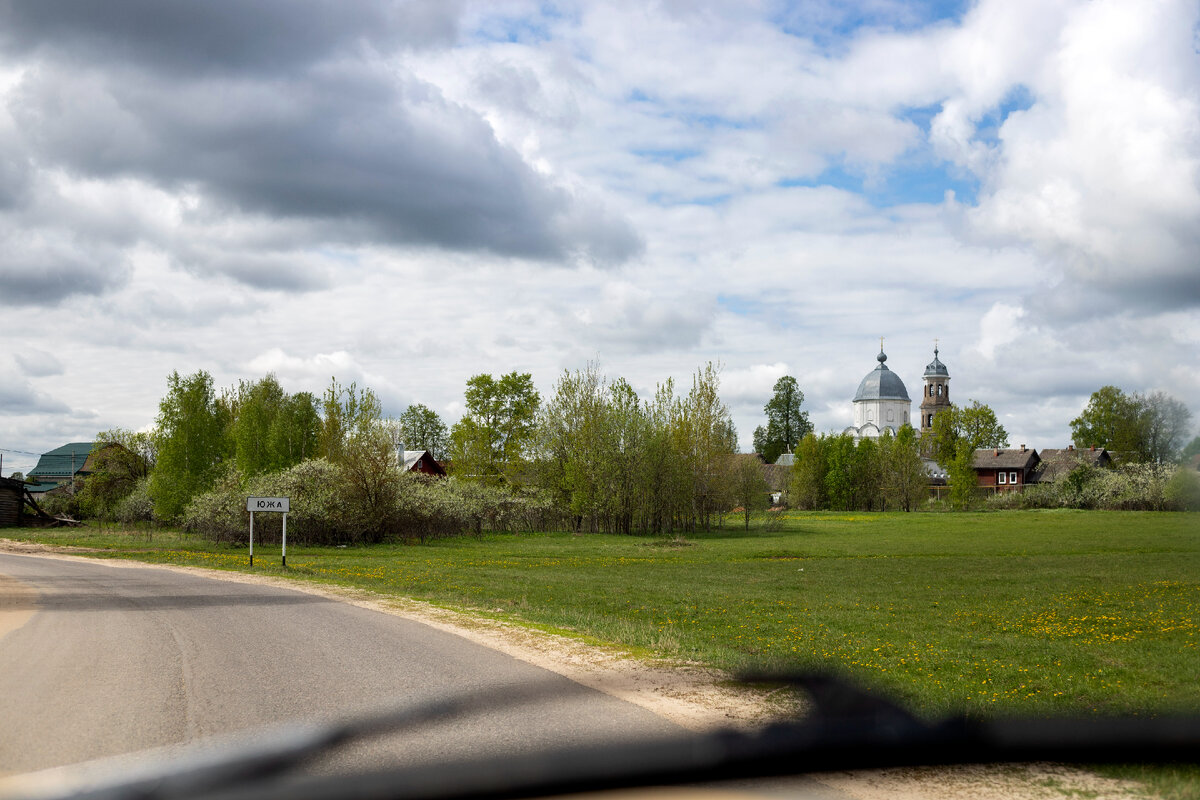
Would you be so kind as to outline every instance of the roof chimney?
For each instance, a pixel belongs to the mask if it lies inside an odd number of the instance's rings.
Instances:
[[[1074,451],[1074,446],[1073,444],[1069,444],[1067,448],[1068,452]]]
[[[995,448],[994,451],[994,456],[997,457],[1001,454],[999,448]]]
[[[1021,453],[1025,453],[1026,451],[1026,445],[1021,443],[1020,448]]]
[[[1093,453],[1096,449],[1095,445],[1092,445],[1090,449]]]

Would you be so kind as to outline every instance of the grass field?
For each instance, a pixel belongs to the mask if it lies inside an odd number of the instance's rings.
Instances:
[[[1200,710],[1200,515],[1072,511],[957,514],[794,514],[776,532],[728,530],[686,537],[685,541],[603,535],[527,534],[438,541],[427,545],[289,549],[287,573],[295,578],[349,585],[461,607],[542,626],[571,630],[633,650],[733,669],[753,668],[837,670],[905,701],[924,715],[952,712],[1052,714]],[[88,529],[39,531],[8,529],[0,536],[101,549],[96,555],[249,571],[247,551],[206,544],[174,533],[134,534]],[[278,546],[257,546],[254,572],[281,573]]]

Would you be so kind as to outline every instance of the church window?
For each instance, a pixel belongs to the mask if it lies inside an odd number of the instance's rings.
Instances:
[[[887,416],[887,422],[894,422],[894,409],[888,409]]]
[[[872,422],[874,417],[873,413],[873,409],[868,409],[867,412],[867,420]]]
[[[942,385],[938,383],[937,388],[937,396],[940,397],[942,396]]]

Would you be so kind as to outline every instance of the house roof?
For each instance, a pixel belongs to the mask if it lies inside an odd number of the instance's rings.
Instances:
[[[989,448],[975,450],[973,457],[973,469],[1028,469],[1037,464],[1040,459],[1036,450],[1032,449],[1000,449]]]
[[[786,491],[790,477],[790,467],[778,464],[762,464],[763,475],[768,487],[772,491]]]
[[[1082,449],[1070,448],[1047,448],[1040,451],[1039,481],[1046,482],[1053,482],[1059,479],[1081,464],[1095,467],[1104,466],[1110,463],[1111,458],[1107,450],[1100,448],[1093,449],[1087,448]]]
[[[400,453],[400,468],[402,472],[412,471],[424,456],[428,455],[430,463],[434,465],[436,471],[441,474],[445,474],[445,470],[427,450],[405,450]]]
[[[27,477],[32,478],[47,476],[72,476],[82,470],[93,447],[94,443],[90,442],[76,442],[67,444],[41,455],[37,465],[27,473]]]

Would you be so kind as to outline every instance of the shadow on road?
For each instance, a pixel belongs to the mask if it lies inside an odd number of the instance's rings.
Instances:
[[[90,579],[63,576],[58,578],[43,578],[27,581],[37,594],[35,602],[38,611],[78,611],[195,609],[225,607],[253,607],[286,606],[333,603],[331,599],[315,595],[240,584],[228,584],[228,591],[214,592],[205,587],[206,591],[180,593],[177,585],[157,587],[143,579],[124,587],[117,581],[107,580],[100,586]],[[6,588],[0,588],[0,608],[12,606],[22,599]]]

